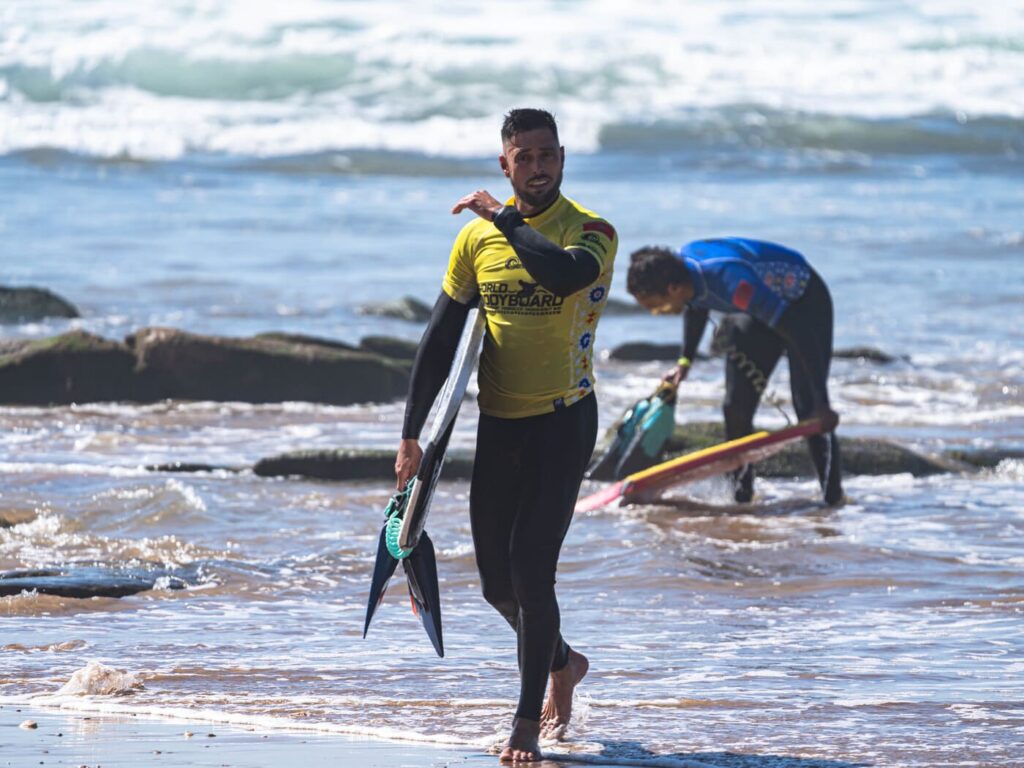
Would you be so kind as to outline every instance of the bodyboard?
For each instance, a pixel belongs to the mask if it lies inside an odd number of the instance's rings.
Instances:
[[[449,439],[471,375],[477,363],[486,325],[483,311],[476,306],[470,309],[451,369],[441,394],[427,446],[424,450],[419,469],[413,484],[398,542],[403,549],[411,549],[416,546],[423,531],[433,494],[442,469]]]
[[[575,512],[592,511],[616,502],[625,503],[652,501],[668,488],[693,482],[732,471],[746,464],[757,462],[781,450],[792,442],[824,432],[821,419],[808,419],[790,427],[774,431],[762,431],[684,455],[630,475],[611,486],[578,501]]]

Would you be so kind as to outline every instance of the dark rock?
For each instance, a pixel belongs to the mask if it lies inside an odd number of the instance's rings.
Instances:
[[[203,336],[166,328],[146,328],[126,339],[137,355],[140,392],[145,400],[178,399],[253,402],[307,401],[340,404],[388,401],[406,393],[409,377],[407,366],[371,353],[312,343],[295,343],[275,338],[238,338]]]
[[[7,404],[64,404],[101,401],[132,400],[136,395],[134,375],[135,355],[126,345],[80,331],[72,331],[49,339],[8,343],[0,349],[0,402]]]
[[[260,333],[254,338],[298,344],[310,345],[333,349],[370,352],[390,359],[411,362],[414,358],[418,347],[417,343],[403,339],[385,336],[369,336],[362,339],[358,346],[339,341],[306,335],[280,332]]]
[[[984,469],[993,469],[1005,460],[1024,460],[1024,451],[1007,449],[956,449],[948,451],[944,454],[948,458],[968,465],[975,468]]]
[[[348,343],[326,338],[302,334],[298,334],[282,332],[266,332],[255,335],[254,339],[263,339],[294,344],[318,346],[330,349],[336,349],[353,351],[357,351],[359,347]]]
[[[433,308],[416,298],[408,296],[398,300],[381,304],[364,305],[356,310],[363,315],[393,318],[414,322],[426,322],[430,317]]]
[[[1024,458],[1024,451],[961,452],[953,451],[939,457],[926,456],[886,440],[844,437],[840,436],[843,472],[849,475],[873,475],[908,474],[923,476],[969,470],[976,466],[993,467],[1005,458]],[[294,476],[343,481],[370,480],[389,482],[394,478],[394,450],[377,450],[330,449],[292,452],[260,460],[254,468],[254,474],[265,477]],[[725,438],[721,422],[698,422],[677,426],[660,461],[721,443]],[[804,443],[801,441],[758,463],[757,474],[767,477],[814,477],[814,469]],[[472,455],[463,450],[447,455],[443,477],[450,480],[469,480],[472,473]],[[599,447],[594,455],[599,455],[605,448]]]
[[[168,463],[145,466],[146,471],[159,472],[184,473],[213,472],[218,471],[222,472],[237,473],[245,471],[245,468],[239,467],[212,465],[201,463],[175,462]]]
[[[49,317],[72,318],[80,317],[78,310],[71,304],[49,290],[31,287],[13,288],[0,286],[0,324],[8,324],[38,321]]]
[[[383,450],[328,449],[291,452],[260,460],[253,469],[255,474],[262,477],[295,476],[333,480],[377,480],[394,482],[395,475],[394,471],[395,451]],[[472,456],[457,451],[447,454],[441,478],[465,480],[472,476]]]
[[[35,520],[37,516],[34,511],[22,509],[6,509],[0,511],[0,529],[8,528]]]
[[[614,347],[609,353],[609,359],[633,362],[660,361],[676,360],[680,353],[680,344],[658,344],[646,342],[630,342]]]
[[[911,361],[909,355],[902,355],[894,356],[875,348],[862,346],[838,349],[833,352],[833,357],[837,359],[853,359],[884,364],[892,363],[898,361],[907,362]]]
[[[897,444],[883,440],[840,437],[840,450],[843,473],[851,475],[883,475],[909,473],[916,477],[956,471],[957,467],[940,459],[924,456]],[[723,425],[719,422],[701,422],[678,426],[667,444],[664,459],[716,445],[725,440]],[[757,474],[768,477],[814,477],[814,468],[803,441],[789,446],[758,464]]]
[[[670,343],[662,344],[646,342],[630,342],[613,347],[609,354],[609,359],[614,360],[633,362],[664,361],[676,361],[680,354],[680,343]]]
[[[419,345],[415,342],[386,336],[370,336],[362,339],[359,346],[363,349],[392,359],[406,361],[411,363],[414,359]]]
[[[608,359],[639,362],[654,361],[675,361],[680,353],[681,342],[668,343],[628,342],[611,349]],[[877,349],[869,347],[852,347],[834,351],[833,357],[839,359],[852,359],[885,364],[901,361],[909,362],[910,358],[906,355],[894,356]],[[709,351],[711,356],[722,357],[729,342],[728,334],[732,326],[729,317],[721,319],[719,330],[713,337]],[[698,353],[697,359],[709,359],[710,356]]]
[[[121,597],[153,589],[158,580],[166,578],[168,588],[177,590],[185,588],[189,582],[181,576],[162,569],[156,570],[134,569],[129,570],[91,566],[27,570],[0,572],[0,596],[16,595],[28,591],[73,598],[110,597]]]
[[[44,340],[0,342],[0,402],[11,404],[63,404],[102,401],[150,401],[169,399],[257,402],[307,401],[340,404],[387,401],[407,393],[409,361],[389,358],[327,339],[273,334],[252,338],[230,338],[198,335],[172,329],[150,328],[135,332],[122,345],[78,330]]]

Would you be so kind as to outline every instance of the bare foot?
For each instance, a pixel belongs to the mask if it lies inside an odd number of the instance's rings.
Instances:
[[[577,651],[569,649],[568,664],[562,669],[550,674],[549,692],[541,716],[541,728],[545,738],[562,738],[571,719],[573,694],[576,687],[585,676],[589,668],[589,660]]]
[[[503,763],[535,762],[542,759],[539,743],[540,723],[536,721],[520,718],[514,718],[512,732],[509,738],[508,744],[502,752],[499,759]]]

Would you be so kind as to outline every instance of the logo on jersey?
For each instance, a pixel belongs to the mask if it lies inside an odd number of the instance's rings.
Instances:
[[[606,293],[606,290],[604,286],[596,286],[591,290],[589,294],[589,298],[592,303],[597,303],[601,301],[604,297]]]
[[[582,350],[588,349],[591,343],[593,337],[590,332],[585,332],[579,341],[579,345]]]
[[[561,313],[565,299],[548,291],[537,283],[521,280],[507,282],[498,280],[480,283],[479,288],[482,304],[490,311],[519,315],[556,315]]]
[[[616,234],[614,228],[608,223],[604,221],[591,221],[584,224],[582,228],[583,232],[598,232],[602,234],[610,240],[614,240]]]
[[[581,235],[581,242],[575,247],[582,247],[590,249],[598,249],[602,255],[607,255],[607,248],[600,236],[592,232],[588,232]]]
[[[522,264],[520,260],[517,256],[512,256],[506,260],[504,267],[509,270],[518,269],[522,268]]]
[[[591,386],[591,381],[585,377],[580,380],[578,387],[581,389],[589,389]]]
[[[518,280],[520,287],[520,289],[516,296],[522,299],[528,298],[534,295],[538,286],[538,283],[531,283],[526,281]]]
[[[732,304],[741,310],[746,311],[754,294],[754,286],[745,280],[741,280],[738,285],[732,297]]]

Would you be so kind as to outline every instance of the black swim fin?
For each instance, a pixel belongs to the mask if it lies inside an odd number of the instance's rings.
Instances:
[[[363,636],[365,638],[372,618],[377,608],[383,600],[388,584],[398,565],[398,561],[389,553],[386,542],[386,526],[382,529],[379,541],[366,614]]]
[[[444,657],[442,631],[440,598],[435,554],[433,544],[427,533],[423,531],[414,550],[403,562],[414,613],[419,616],[426,632],[432,643],[435,650],[440,657]],[[390,556],[385,549],[385,556]]]

